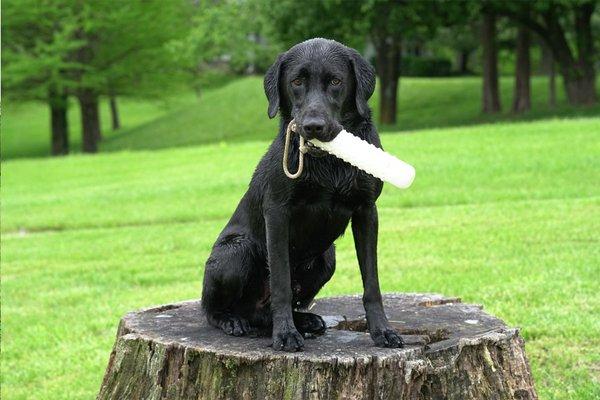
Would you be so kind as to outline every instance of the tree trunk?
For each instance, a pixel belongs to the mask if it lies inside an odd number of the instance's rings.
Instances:
[[[57,93],[51,89],[49,97],[51,136],[51,154],[55,156],[60,155],[65,155],[69,153],[68,126],[68,118],[67,114],[68,108],[68,96],[64,93]]]
[[[515,86],[514,93],[513,112],[518,113],[529,111],[531,107],[530,90],[530,77],[531,73],[530,58],[530,35],[529,30],[525,25],[519,25],[516,44]]]
[[[592,27],[591,18],[596,4],[592,2],[588,2],[575,7],[575,30],[578,53],[578,59],[576,63],[577,73],[572,75],[573,79],[566,83],[568,96],[577,104],[594,104],[597,100],[594,60],[595,55],[594,40],[592,33]]]
[[[594,63],[594,43],[592,35],[591,20],[594,4],[590,2],[574,6],[575,19],[574,24],[576,41],[578,52],[578,58],[575,58],[568,44],[564,30],[560,24],[558,11],[552,7],[543,15],[547,28],[547,34],[544,38],[552,50],[562,76],[568,101],[571,105],[586,105],[595,103],[597,100]]]
[[[460,50],[457,57],[458,59],[458,73],[461,75],[468,75],[470,72],[468,68],[469,57],[471,52],[467,50]]]
[[[109,99],[111,115],[112,127],[113,131],[117,130],[121,127],[116,96],[110,94]]]
[[[551,107],[556,107],[556,63],[552,51],[546,42],[542,38],[541,42],[542,54],[542,62],[543,72],[548,76],[549,86],[549,95],[548,102]]]
[[[549,102],[550,106],[555,107],[556,105],[556,69],[555,64],[556,63],[552,62],[550,71],[549,76]]]
[[[568,70],[563,70],[562,74],[569,103],[573,105],[591,105],[597,102],[597,96],[595,86],[595,75],[588,75],[578,76],[578,71],[575,69],[568,68]]]
[[[388,125],[396,124],[398,82],[400,74],[401,46],[400,40],[383,34],[375,40],[376,54],[376,70],[380,80],[380,94],[379,98],[380,106],[380,123]]]
[[[497,56],[496,29],[496,18],[494,13],[487,10],[483,12],[481,37],[483,54],[483,99],[482,109],[484,113],[495,113],[501,111],[501,106],[499,92],[498,65]]]
[[[98,144],[102,139],[99,115],[99,96],[97,90],[84,86],[79,88],[78,93],[78,97],[80,105],[82,128],[82,142],[83,152],[93,153],[97,152]],[[75,60],[83,66],[88,66],[92,63],[95,53],[94,48],[97,41],[96,35],[91,34],[80,27],[74,31],[75,38],[85,43],[75,51]],[[82,67],[76,73],[80,86],[84,80],[86,69]],[[83,2],[78,2],[77,7],[83,6]]]
[[[509,328],[500,320],[483,312],[480,306],[462,304],[459,299],[427,294],[388,294],[383,297],[390,324],[403,336],[405,347],[401,349],[375,348],[366,330],[367,325],[360,295],[317,300],[310,310],[323,316],[328,328],[325,334],[305,342],[305,351],[297,353],[278,352],[269,347],[270,338],[232,337],[208,325],[199,301],[178,303],[127,314],[121,321],[117,337],[97,399],[168,399],[172,400],[195,399],[262,399],[266,400],[283,399],[369,399],[421,400],[432,399],[464,400],[485,399],[537,399],[523,341],[517,329]]]
[[[99,107],[98,96],[94,91],[87,89],[82,89],[80,92],[78,97],[80,105],[82,126],[82,151],[88,153],[93,153],[97,152],[99,139],[101,137],[100,130]]]
[[[595,53],[591,19],[596,4],[595,0],[585,2],[567,2],[563,4],[556,2],[549,2],[546,9],[534,18],[522,13],[513,11],[509,8],[499,8],[500,12],[515,20],[525,24],[532,30],[538,33],[551,49],[562,76],[568,101],[573,105],[585,105],[597,102],[594,61]],[[564,30],[561,24],[560,20],[564,15],[567,5],[574,13],[574,26],[575,40],[577,47],[578,57],[575,57],[570,47]],[[543,23],[538,22],[541,17]]]

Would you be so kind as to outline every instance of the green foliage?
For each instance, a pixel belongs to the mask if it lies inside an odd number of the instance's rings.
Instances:
[[[165,46],[184,32],[183,18],[187,1],[131,0],[117,6],[111,1],[84,2],[73,0],[42,1],[34,0],[8,0],[3,2],[2,47],[3,69],[2,86],[8,97],[19,99],[46,99],[49,89],[75,94],[80,88],[90,88],[99,93],[107,93],[119,95],[164,95],[165,88],[176,81],[177,65],[173,63],[174,58],[166,51]]]
[[[75,56],[76,59],[84,59],[85,67],[79,72],[80,87],[91,88],[97,93],[104,94],[139,96],[164,96],[165,90],[177,82],[179,70],[174,58],[166,49],[170,43],[185,34],[187,27],[185,23],[189,2],[182,0],[164,2],[159,0],[131,0],[117,6],[112,1],[98,1],[72,4],[79,21],[78,34],[86,43]]]
[[[265,72],[277,53],[277,48],[264,41],[262,32],[265,21],[261,15],[256,12],[256,4],[251,1],[224,0],[212,2],[198,2],[190,11],[190,28],[184,37],[170,44],[171,55],[178,60],[193,79],[193,85],[197,92],[211,85],[208,78],[216,70],[224,70],[240,74],[250,72]]]
[[[451,75],[452,64],[447,58],[404,56],[401,61],[401,75],[406,76],[430,77],[449,76]]]
[[[479,45],[479,39],[478,26],[473,20],[467,20],[463,23],[455,24],[448,27],[440,27],[432,39],[426,43],[427,48],[436,56],[446,58],[454,61],[453,70],[467,74],[473,72],[473,66],[478,60],[473,56]],[[459,71],[460,66],[456,57],[464,52],[468,57],[467,61],[467,71]]]
[[[559,40],[566,42],[567,47],[554,56],[567,56],[562,51],[570,52],[574,59],[591,57],[597,59],[598,54],[582,54],[581,50],[586,51],[586,46],[579,47],[583,44],[574,25],[574,21],[578,14],[582,12],[582,6],[589,5],[595,11],[592,15],[592,30],[596,30],[600,25],[600,14],[597,9],[598,0],[557,0],[535,1],[516,1],[486,0],[485,6],[500,15],[507,17],[514,23],[523,23],[543,40],[547,40],[552,47],[553,42]],[[594,40],[598,42],[597,33]]]
[[[61,92],[72,89],[77,85],[72,75],[81,68],[80,64],[71,59],[70,55],[82,45],[84,41],[74,38],[77,26],[72,10],[66,7],[67,1],[43,2],[35,0],[7,0],[2,2],[2,83],[3,95],[16,100],[47,100],[50,90]]]
[[[262,13],[266,14],[272,28],[268,31],[271,38],[281,44],[284,49],[302,41],[314,37],[324,37],[333,39],[360,50],[364,48],[367,41],[382,33],[385,28],[385,34],[402,39],[414,39],[429,38],[440,25],[451,23],[465,15],[463,2],[431,1],[423,1],[401,2],[390,0],[347,1],[339,0],[329,0],[310,3],[310,8],[303,2],[288,0],[278,1],[276,7],[271,0],[258,0]]]
[[[364,46],[369,24],[365,12],[370,8],[370,4],[352,1],[332,0],[310,2],[310,7],[305,2],[292,0],[280,0],[275,3],[271,0],[256,0],[257,5],[260,13],[265,16],[269,24],[266,34],[270,40],[280,45],[282,51],[302,41],[316,37],[322,37],[336,40],[349,46],[361,50]]]
[[[1,207],[2,374],[1,397],[5,399],[89,399],[95,396],[107,363],[120,317],[128,311],[151,305],[196,298],[200,295],[202,268],[214,241],[246,189],[253,169],[269,143],[260,142],[159,151],[75,156],[59,159],[6,161],[2,165]],[[485,305],[487,311],[522,329],[537,388],[542,399],[594,399],[600,395],[597,373],[600,302],[600,254],[597,244],[600,216],[598,141],[600,119],[587,119],[492,125],[381,136],[386,149],[416,166],[418,176],[412,188],[403,192],[386,185],[379,203],[380,226],[379,265],[383,291],[437,292]],[[337,272],[320,295],[360,294],[362,287],[350,230],[337,244]]]

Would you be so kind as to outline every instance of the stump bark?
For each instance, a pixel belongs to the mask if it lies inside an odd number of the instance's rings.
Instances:
[[[401,349],[376,348],[367,333],[363,307],[360,296],[326,298],[315,301],[310,310],[323,316],[329,328],[324,335],[305,341],[305,351],[297,353],[278,352],[269,347],[270,338],[231,337],[207,325],[198,301],[183,302],[129,313],[121,320],[116,340],[97,399],[381,399],[537,399],[523,341],[517,329],[508,327],[500,320],[482,311],[482,306],[464,304],[458,299],[429,294],[390,294],[384,296],[384,305],[390,322],[403,336],[406,346]]]

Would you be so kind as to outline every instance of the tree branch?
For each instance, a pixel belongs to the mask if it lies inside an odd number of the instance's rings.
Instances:
[[[507,17],[521,24],[526,26],[536,33],[546,41],[547,41],[548,31],[547,27],[537,21],[533,18],[531,13],[523,13],[504,7],[500,7],[495,9],[496,13],[501,16]],[[547,44],[551,45],[550,43]]]

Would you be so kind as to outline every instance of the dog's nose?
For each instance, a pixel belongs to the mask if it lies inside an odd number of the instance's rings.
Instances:
[[[323,134],[325,127],[325,120],[318,118],[312,118],[305,120],[302,126],[305,135],[308,139],[317,138]]]

